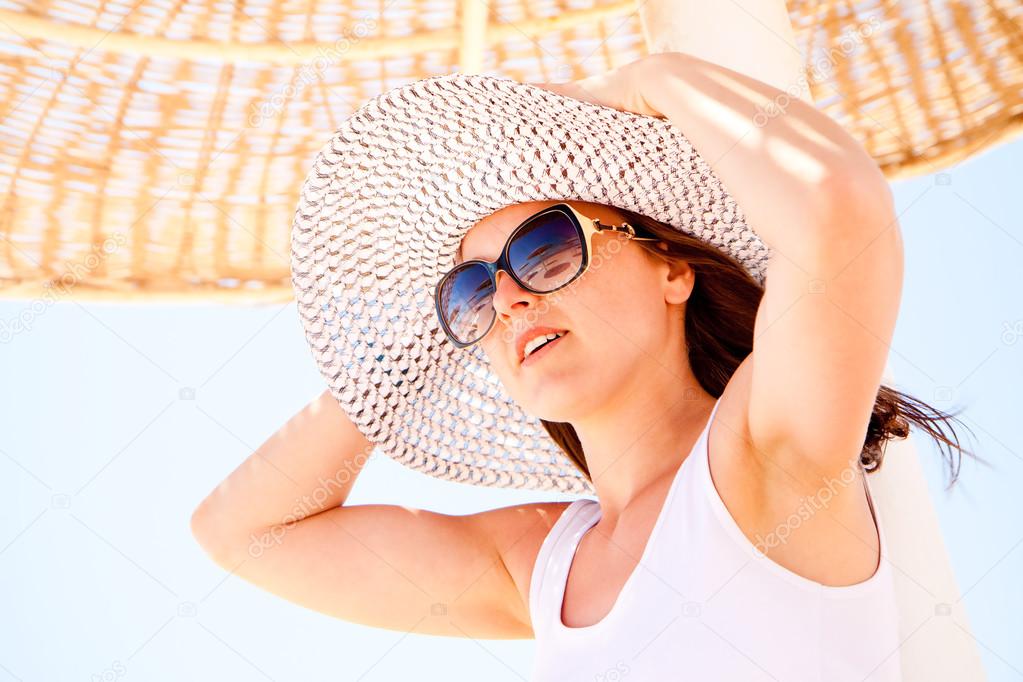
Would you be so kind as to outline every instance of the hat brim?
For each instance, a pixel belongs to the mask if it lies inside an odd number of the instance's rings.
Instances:
[[[592,484],[550,438],[537,417],[526,414],[505,391],[479,345],[461,351],[448,342],[436,317],[432,292],[443,273],[454,265],[455,253],[464,234],[481,219],[509,205],[538,200],[573,200],[601,203],[641,213],[709,243],[736,259],[761,284],[770,251],[747,225],[741,209],[682,133],[668,121],[581,101],[504,77],[453,74],[414,81],[373,98],[342,124],[318,154],[304,182],[292,227],[291,269],[299,315],[314,358],[331,391],[362,434],[399,463],[435,477],[477,485],[592,493]]]

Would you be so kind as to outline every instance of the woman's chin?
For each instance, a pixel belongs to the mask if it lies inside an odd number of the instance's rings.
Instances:
[[[513,388],[506,382],[505,386],[512,398],[527,414],[549,421],[570,422],[570,416],[578,414],[582,397],[588,394],[585,386],[590,378],[569,367],[537,364],[537,367],[520,367],[518,372],[512,379]]]
[[[517,402],[528,415],[552,422],[570,422],[578,413],[580,406],[578,393],[566,392],[563,396],[560,390],[549,389],[541,394],[534,394]]]

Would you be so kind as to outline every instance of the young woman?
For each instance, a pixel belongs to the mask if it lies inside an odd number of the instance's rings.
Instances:
[[[534,679],[898,680],[896,612],[882,524],[873,512],[867,475],[881,464],[885,439],[905,436],[910,420],[950,446],[918,404],[880,383],[900,301],[903,253],[890,191],[872,159],[837,125],[804,101],[788,99],[785,112],[750,127],[781,90],[691,55],[663,52],[584,82],[540,87],[470,78],[437,78],[376,100],[332,144],[312,173],[299,212],[295,280],[308,337],[333,387],[293,418],[212,492],[193,515],[193,533],[217,562],[247,580],[304,606],[357,623],[417,633],[479,638],[538,638]],[[521,504],[458,517],[395,505],[344,505],[356,475],[376,443],[410,460],[467,437],[458,410],[480,429],[519,429],[515,415],[478,406],[490,389],[443,403],[426,389],[465,380],[471,366],[437,362],[437,353],[455,363],[482,362],[524,414],[534,416],[596,494],[596,500]],[[667,120],[714,170],[686,151],[690,169],[668,168],[662,148],[596,125],[647,125],[618,111]],[[398,295],[373,309],[409,277],[434,288],[432,325],[447,341],[438,351]],[[510,128],[489,124],[489,116],[521,117],[506,145],[521,149],[522,173],[487,170],[510,162],[503,149],[472,137]],[[393,227],[359,202],[395,202],[407,195],[424,204],[416,219]],[[726,252],[708,241],[744,233],[747,223],[770,248],[770,259],[742,238]],[[449,432],[434,436],[404,408],[406,397],[424,424],[436,405]],[[427,137],[448,130],[451,153]],[[337,163],[336,178],[319,183],[326,163]],[[348,205],[331,198],[333,188],[359,199]],[[455,456],[442,463],[456,471],[472,458]],[[477,207],[478,221],[446,202]],[[578,184],[557,197],[561,177]],[[394,110],[425,117],[405,121]],[[650,216],[627,206],[651,205]],[[305,265],[325,264],[317,277]]]

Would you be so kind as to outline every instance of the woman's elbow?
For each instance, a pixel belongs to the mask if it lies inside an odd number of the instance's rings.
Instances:
[[[230,544],[226,539],[222,528],[220,528],[216,520],[216,515],[207,498],[200,503],[193,511],[190,518],[190,531],[194,539],[205,552],[212,557],[217,557],[224,553],[226,547]]]
[[[821,212],[818,218],[822,223],[839,233],[861,234],[865,231],[875,235],[888,228],[898,229],[893,194],[887,180],[872,159],[868,161],[838,165],[828,171],[820,181],[815,203]]]

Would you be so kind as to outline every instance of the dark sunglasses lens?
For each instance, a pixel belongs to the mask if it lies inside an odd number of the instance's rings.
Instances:
[[[494,292],[493,284],[485,267],[477,263],[472,263],[451,272],[442,285],[439,292],[439,305],[441,313],[451,333],[460,343],[471,343],[479,339],[487,330],[495,317],[495,310],[492,304]]]
[[[510,265],[519,279],[536,291],[543,292],[553,291],[571,281],[581,270],[583,258],[581,236],[572,219],[563,212],[555,211],[537,217],[522,227],[510,243],[508,249]]]

